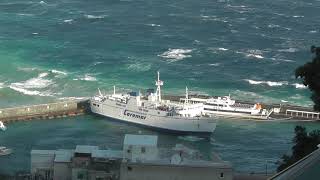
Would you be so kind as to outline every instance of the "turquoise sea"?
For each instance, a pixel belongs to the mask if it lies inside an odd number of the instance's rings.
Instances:
[[[161,72],[161,79],[166,81],[162,91],[166,94],[182,94],[186,85],[192,93],[215,95],[224,95],[231,94],[234,98],[259,102],[288,103],[311,107],[310,93],[294,75],[295,68],[311,59],[310,45],[319,45],[320,18],[318,13],[320,6],[320,0],[284,0],[264,1],[244,0],[240,1],[230,0],[104,0],[47,0],[43,1],[25,0],[0,0],[0,107],[4,107],[49,102],[61,99],[88,97],[96,93],[98,87],[106,92],[112,91],[112,86],[116,84],[118,91],[142,90],[153,86],[157,71]],[[169,147],[179,144],[184,144],[199,150],[206,156],[210,156],[211,152],[216,152],[233,164],[236,171],[247,172],[265,172],[266,161],[270,171],[274,171],[277,165],[273,164],[285,153],[289,153],[292,144],[293,128],[298,123],[256,122],[221,119],[209,142],[197,137],[167,135],[129,125],[110,122],[105,118],[89,116],[84,116],[55,121],[43,121],[21,122],[10,124],[7,131],[0,133],[0,144],[14,149],[14,154],[7,157],[0,157],[0,172],[12,173],[19,170],[30,170],[30,149],[74,148],[75,144],[89,144],[120,149],[124,133],[142,133],[159,135],[160,146]],[[320,128],[319,123],[303,123],[310,129]]]

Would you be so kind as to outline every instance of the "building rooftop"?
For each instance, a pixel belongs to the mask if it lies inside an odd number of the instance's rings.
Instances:
[[[60,163],[58,162],[62,163],[71,162],[74,152],[73,150],[65,150],[61,149],[56,151],[56,155],[54,161],[55,162]]]
[[[97,146],[79,145],[77,145],[75,151],[75,153],[79,153],[92,154],[93,151],[98,150],[99,150],[99,147]]]
[[[124,145],[136,145],[153,146],[157,146],[157,141],[158,137],[157,136],[147,135],[138,135],[126,134],[125,137],[124,141]]]
[[[92,153],[92,157],[97,158],[112,158],[119,159],[123,158],[123,151],[111,150],[94,150]]]
[[[31,152],[31,156],[32,154],[43,155],[54,155],[56,150],[32,150]]]

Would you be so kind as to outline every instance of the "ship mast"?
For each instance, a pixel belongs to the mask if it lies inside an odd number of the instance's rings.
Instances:
[[[189,101],[188,96],[188,89],[186,85],[186,87],[185,100],[185,104],[188,104]]]
[[[157,101],[160,102],[161,102],[161,86],[163,85],[163,81],[160,80],[160,74],[158,70],[157,75],[157,80],[155,84],[157,87],[156,93],[157,97]]]

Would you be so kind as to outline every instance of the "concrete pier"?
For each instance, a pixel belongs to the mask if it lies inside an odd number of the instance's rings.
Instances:
[[[263,109],[267,109],[269,111],[267,112],[272,112],[268,118],[262,117],[261,118],[252,116],[252,118],[248,117],[250,119],[258,121],[284,121],[282,120],[289,121],[320,121],[320,112],[316,112],[311,108],[299,106],[284,104],[269,104],[258,102],[253,102],[240,100],[236,100],[237,103],[253,105],[256,103],[260,103],[261,104]],[[166,95],[162,98],[171,101],[175,101],[179,102],[181,98],[184,98],[184,96],[178,96]],[[191,95],[188,97],[208,98],[211,96],[201,95]]]
[[[10,108],[0,109],[0,121],[8,123],[11,122],[20,120],[43,119],[50,119],[69,116],[74,116],[83,114],[88,111],[88,100],[80,101],[74,100],[70,100],[72,101],[66,101],[44,104],[27,106]]]

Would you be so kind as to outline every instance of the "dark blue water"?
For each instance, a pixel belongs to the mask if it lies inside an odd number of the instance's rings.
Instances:
[[[248,0],[244,1],[220,0],[215,1],[167,0],[160,1],[150,0],[90,0],[50,0],[44,1],[0,0],[0,107],[47,102],[70,97],[88,97],[95,93],[98,87],[110,92],[115,84],[120,91],[143,89],[154,86],[156,71],[160,71],[165,84],[163,92],[169,94],[183,94],[186,84],[193,93],[216,95],[224,95],[229,94],[238,99],[266,102],[286,103],[310,106],[309,92],[294,75],[295,68],[311,59],[310,46],[319,44],[320,19],[318,13],[320,2],[316,0],[278,0],[270,2]],[[100,144],[115,147],[120,147],[123,136],[126,132],[136,133],[142,129],[124,125],[118,132],[118,125],[90,116],[70,120],[11,124],[8,131],[0,133],[0,143],[15,149],[14,155],[0,159],[0,170],[29,169],[28,152],[31,148],[58,148],[66,146],[70,148],[77,144]],[[230,160],[238,171],[264,171],[266,160],[275,161],[290,149],[294,123],[258,123],[224,120],[219,123],[211,143],[187,138],[160,134],[160,139],[165,144],[185,143],[200,149],[206,154],[216,150],[226,160]],[[100,127],[98,123],[106,123],[111,129]],[[156,133],[151,130],[146,133]],[[312,124],[314,128],[319,124]],[[270,165],[274,169],[277,165]]]

